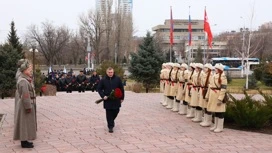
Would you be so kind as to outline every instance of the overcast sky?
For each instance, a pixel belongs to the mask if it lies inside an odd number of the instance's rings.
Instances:
[[[253,28],[256,29],[262,24],[266,22],[272,21],[272,14],[271,12],[272,0],[133,0],[133,12],[134,26],[137,32],[134,34],[137,36],[144,36],[147,30],[151,30],[152,27],[164,23],[164,20],[170,18],[170,6],[172,6],[174,19],[188,19],[189,11],[189,6],[191,6],[191,19],[204,19],[204,8],[206,7],[208,16],[212,31],[214,35],[224,31],[239,30],[239,28],[244,26],[249,27],[250,23],[250,16],[252,13],[252,9],[254,6],[254,13]],[[95,9],[95,0],[0,0],[0,43],[3,43],[7,39],[7,35],[10,28],[10,22],[14,19],[19,36],[23,38],[24,34],[27,32],[27,28],[32,24],[40,25],[40,23],[47,20],[52,22],[56,25],[60,25],[64,24],[74,30],[78,29],[78,16],[81,14],[86,12],[90,9]]]

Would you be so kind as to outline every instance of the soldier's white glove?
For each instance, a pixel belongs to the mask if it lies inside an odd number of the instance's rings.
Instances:
[[[106,100],[109,98],[106,96],[105,95],[103,99]]]
[[[217,106],[219,106],[224,103],[220,100],[217,101]]]

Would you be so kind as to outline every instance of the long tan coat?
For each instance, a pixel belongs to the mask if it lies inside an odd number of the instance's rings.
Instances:
[[[201,87],[199,91],[199,107],[206,108],[207,108],[207,106],[208,102],[204,99],[203,94],[203,90],[205,86],[206,80],[208,76],[208,72],[203,72],[201,76]],[[213,75],[211,71],[210,74],[209,78],[207,82],[207,87],[205,88],[208,88],[210,81]]]
[[[224,71],[221,76],[222,83],[220,84],[218,80],[219,76],[219,73],[215,74],[211,77],[211,80],[209,85],[209,89],[207,94],[206,97],[208,96],[209,98],[208,102],[207,109],[209,112],[225,112],[226,110],[226,104],[222,103],[219,107],[217,104],[219,99],[221,102],[224,98],[226,91],[227,83],[227,79],[224,73]],[[213,88],[220,88],[220,90],[216,89]]]
[[[33,103],[34,99],[32,98],[36,97],[35,92],[32,85],[29,80],[31,80],[30,78],[22,73],[18,79],[16,87],[17,87],[16,94],[15,111],[15,120],[14,135],[13,139],[16,140],[26,141],[27,140],[32,140],[36,139],[36,121],[35,116],[34,105]],[[31,113],[26,113],[26,109],[31,109]]]
[[[190,77],[192,73],[192,71],[188,70],[186,75],[185,78],[187,81],[186,85],[185,86],[185,99],[184,100],[190,104],[191,100],[191,96],[189,96],[189,90],[191,89],[192,85],[190,85],[192,82],[192,77],[190,80]]]
[[[169,77],[170,69],[166,69],[164,72],[165,82],[164,94],[165,96],[169,96],[170,90],[170,84]]]
[[[164,71],[167,69],[163,68],[161,71],[160,76],[160,92],[164,93],[162,92],[164,92],[164,88],[165,82]]]
[[[195,72],[192,77],[192,83],[193,85],[191,89],[191,99],[190,106],[192,106],[197,107],[199,104],[199,91],[201,79],[202,71],[198,72]]]
[[[178,70],[173,69],[171,73],[171,79],[170,94],[168,95],[172,96],[176,96],[177,95],[178,87],[178,82],[177,84],[178,80],[179,70],[177,69]]]
[[[179,81],[178,85],[178,89],[176,99],[179,100],[184,100],[185,96],[184,90],[185,86],[185,77],[187,77],[186,75],[188,74],[188,70],[183,71],[181,70],[180,69],[178,80]]]

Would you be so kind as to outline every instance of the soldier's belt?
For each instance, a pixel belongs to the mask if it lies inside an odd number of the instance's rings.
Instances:
[[[193,88],[198,88],[202,86],[200,86],[193,86]]]
[[[192,83],[187,83],[187,85],[192,85]]]
[[[210,88],[213,90],[221,90],[221,88]]]
[[[31,100],[32,98],[32,100],[37,98],[35,97],[30,97]]]
[[[179,83],[184,83],[186,82],[179,81]]]

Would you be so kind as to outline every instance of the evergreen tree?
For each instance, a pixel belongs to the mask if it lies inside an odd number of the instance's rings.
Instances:
[[[144,39],[143,43],[139,45],[139,49],[138,53],[132,53],[131,56],[132,57],[130,63],[129,70],[131,73],[131,77],[137,81],[138,82],[142,83],[145,88],[147,93],[148,93],[149,89],[159,81],[159,76],[161,68],[161,66],[164,61],[164,59],[162,53],[156,49],[155,49],[153,37],[151,36],[150,32],[147,32],[146,36]]]
[[[23,47],[19,40],[19,37],[17,36],[17,32],[15,28],[15,24],[13,20],[11,23],[11,29],[8,35],[8,41],[11,46],[15,49],[16,49],[19,55],[19,59],[20,59],[24,58],[23,51]]]
[[[15,75],[17,71],[17,62],[20,58],[20,56],[17,51],[17,50],[12,47],[12,46],[8,44],[4,44],[3,46],[0,46],[0,79],[0,92],[2,93],[2,97],[5,96],[12,96],[15,92],[16,86],[16,82]]]
[[[194,63],[203,63],[203,54],[201,50],[201,49],[200,45],[197,50],[197,53],[194,61],[196,62]]]
[[[257,87],[257,81],[254,75],[255,74],[253,74],[249,76],[248,88],[251,89],[256,89]]]

